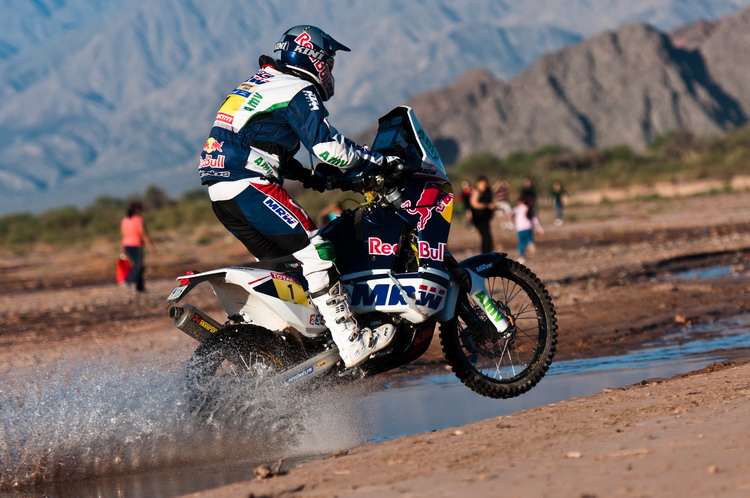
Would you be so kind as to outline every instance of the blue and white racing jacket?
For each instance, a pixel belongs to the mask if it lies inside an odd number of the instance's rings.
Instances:
[[[381,166],[385,160],[382,155],[357,144],[339,133],[327,120],[328,113],[315,85],[295,75],[283,72],[265,64],[257,73],[228,95],[217,114],[210,135],[205,144],[200,157],[199,172],[203,184],[257,178],[261,181],[281,181],[285,173],[284,167],[292,158],[301,143],[322,161],[343,170],[358,168],[368,162]]]

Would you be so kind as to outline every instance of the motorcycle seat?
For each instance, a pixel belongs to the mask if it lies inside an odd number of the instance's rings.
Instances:
[[[282,272],[299,269],[301,267],[301,263],[291,255],[284,256],[240,264],[238,267],[249,268],[262,269]]]

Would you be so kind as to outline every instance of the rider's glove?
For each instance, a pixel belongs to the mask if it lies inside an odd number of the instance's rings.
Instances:
[[[312,189],[321,192],[325,192],[328,187],[327,183],[327,179],[323,176],[313,171],[311,171],[309,175],[305,175],[300,178],[302,185],[307,189]]]

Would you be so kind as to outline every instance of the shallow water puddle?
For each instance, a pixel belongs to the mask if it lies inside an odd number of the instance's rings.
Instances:
[[[659,377],[667,377],[702,368],[715,362],[733,358],[739,348],[750,348],[750,313],[725,321],[697,326],[675,333],[668,338],[672,343],[668,345],[651,344],[643,349],[622,355],[553,363],[548,373],[535,388],[520,397],[504,400],[494,400],[475,394],[459,382],[452,373],[389,383],[383,391],[372,393],[363,400],[365,413],[371,414],[368,438],[372,441],[379,441],[456,426],[564,400],[596,393],[608,387],[612,388],[632,384],[644,379]],[[712,334],[711,338],[696,338],[707,334]],[[674,345],[679,339],[683,343]]]
[[[710,279],[723,278],[737,278],[746,277],[747,275],[744,271],[740,271],[735,267],[728,265],[724,266],[716,266],[683,270],[674,272],[662,277],[666,281],[675,280]]]
[[[300,432],[306,436],[283,453],[291,456],[329,453],[334,449],[456,426],[589,394],[655,377],[668,377],[727,359],[750,357],[750,314],[743,314],[724,321],[681,329],[637,351],[622,355],[553,363],[546,377],[531,391],[517,398],[505,400],[494,400],[477,395],[464,386],[450,373],[400,380],[382,386],[376,379],[317,397],[301,400],[306,421]],[[173,496],[216,487],[252,478],[252,468],[257,463],[270,463],[274,458],[254,442],[247,446],[240,442],[234,458],[221,457],[232,446],[226,438],[214,440],[198,428],[190,428],[177,409],[179,391],[171,387],[174,379],[168,375],[153,382],[143,381],[149,376],[143,371],[138,382],[122,382],[126,377],[114,375],[110,391],[121,390],[99,400],[102,379],[95,377],[79,386],[79,391],[90,384],[95,390],[86,394],[90,406],[104,401],[120,403],[120,414],[134,403],[112,400],[113,396],[127,400],[129,394],[140,400],[139,421],[147,404],[153,409],[149,424],[156,424],[168,447],[158,452],[151,448],[131,457],[152,460],[149,471],[145,468],[123,476],[74,480],[19,490],[22,496],[113,496],[146,497]],[[214,454],[217,458],[164,470],[153,470],[164,464],[174,465],[179,459],[174,456],[183,453],[197,455]],[[41,434],[43,441],[48,441],[60,431],[75,435],[71,427],[81,425],[74,418],[66,429],[66,423],[56,423],[54,433]],[[143,429],[133,418],[120,436],[141,438]],[[58,409],[63,398],[73,402],[78,395],[53,392],[47,401],[54,401]],[[33,417],[27,405],[16,414],[30,422]],[[155,386],[163,386],[156,399],[150,399],[148,393]],[[44,418],[37,414],[36,428],[43,427]],[[253,422],[253,433],[267,425]],[[266,445],[270,436],[261,432],[260,438]],[[111,444],[105,444],[97,453],[110,450]],[[77,442],[64,438],[63,443],[73,445]],[[99,422],[100,429],[107,433],[106,424]],[[170,457],[158,461],[162,453]],[[46,482],[54,480],[54,476],[47,476]],[[77,441],[85,445],[85,438]]]

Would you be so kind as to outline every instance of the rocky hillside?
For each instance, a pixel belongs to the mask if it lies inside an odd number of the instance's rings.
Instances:
[[[19,0],[1,0],[0,17],[6,21],[0,31],[0,134],[4,140],[0,159],[0,212],[38,210],[67,203],[82,205],[101,195],[127,196],[155,183],[173,195],[197,187],[196,157],[206,137],[215,112],[224,96],[255,69],[258,54],[269,52],[282,31],[298,22],[322,25],[353,50],[336,62],[337,96],[329,103],[333,123],[348,135],[356,132],[392,107],[423,92],[447,85],[472,67],[484,67],[496,78],[511,79],[547,53],[578,42],[594,34],[637,19],[666,30],[702,19],[714,21],[750,4],[750,0],[439,0],[423,2],[348,0],[263,2],[259,0]]]
[[[658,136],[672,130],[683,129],[699,134],[715,133],[747,121],[750,109],[750,10],[746,9],[713,25],[703,24],[691,30],[681,30],[675,34],[676,43],[669,35],[641,22],[633,22],[617,30],[603,32],[578,44],[547,55],[520,74],[503,83],[487,71],[475,70],[466,73],[449,86],[419,96],[411,101],[421,121],[441,148],[447,161],[480,152],[504,155],[513,150],[536,148],[548,144],[557,144],[576,149],[624,144],[639,149]]]

